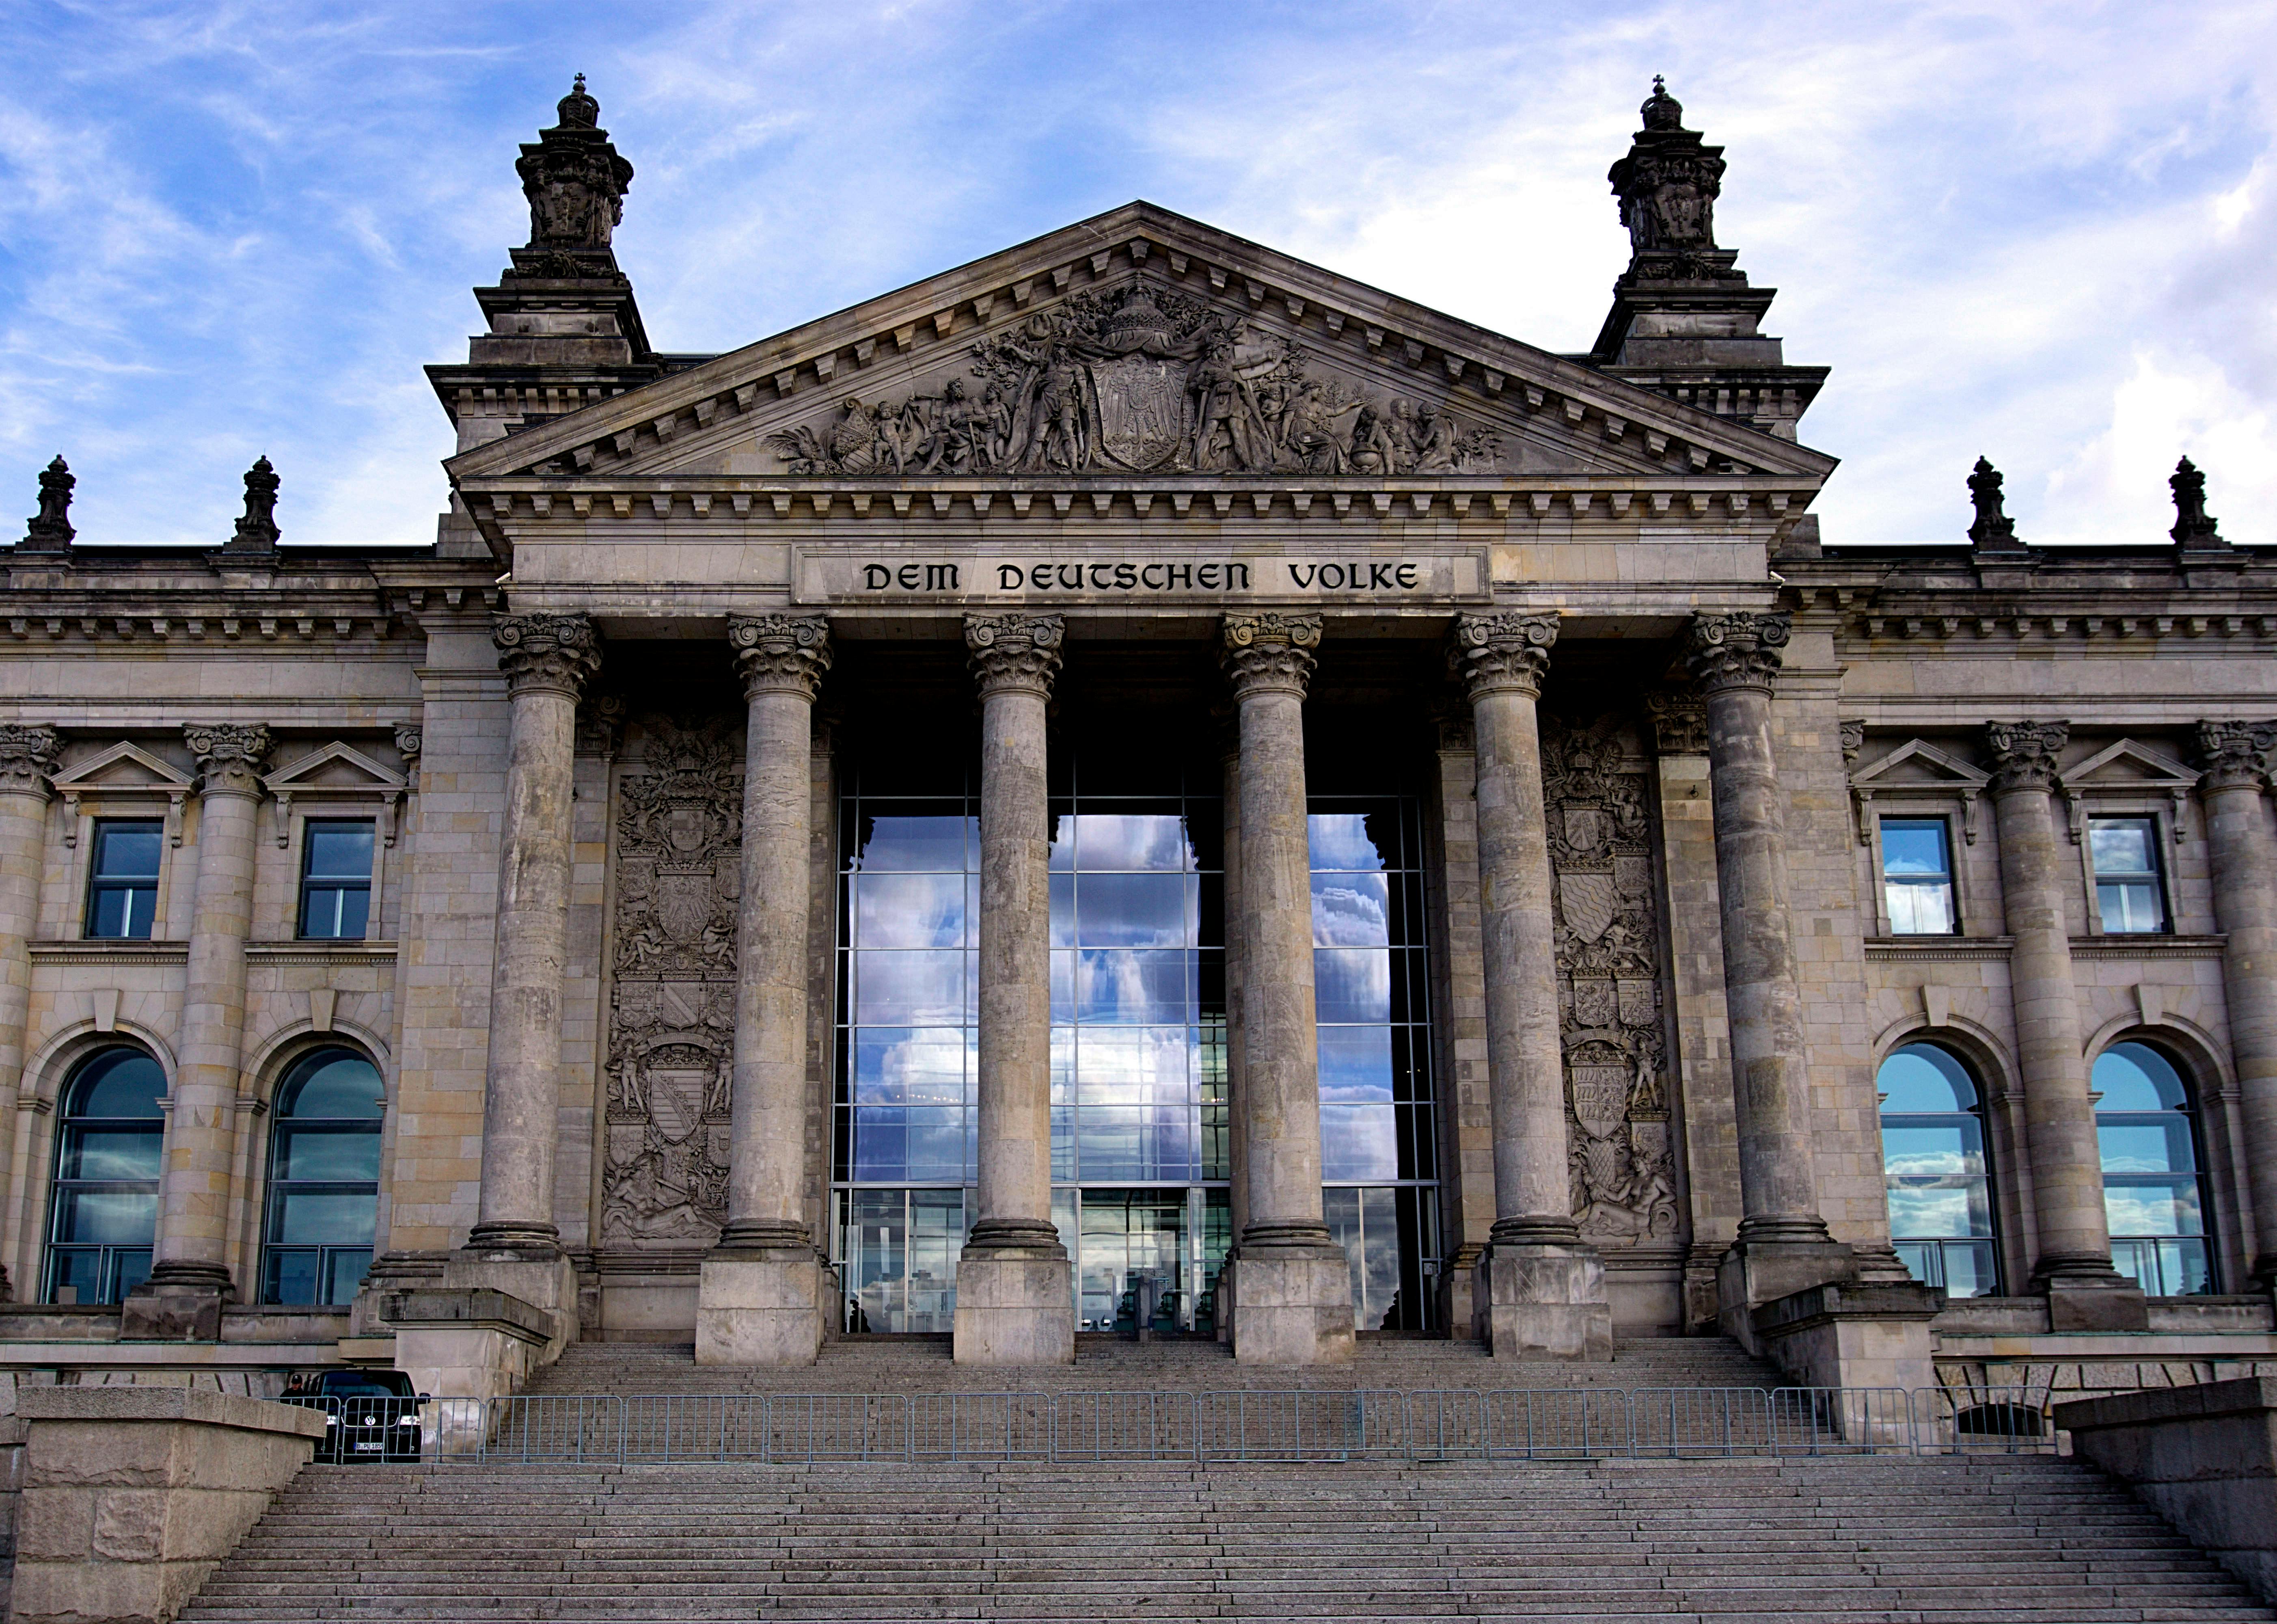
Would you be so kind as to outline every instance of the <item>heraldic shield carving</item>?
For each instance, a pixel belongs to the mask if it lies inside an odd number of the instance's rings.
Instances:
[[[1661,935],[1651,854],[1648,776],[1626,769],[1623,719],[1608,716],[1584,723],[1543,717],[1544,775],[1556,888],[1561,1029],[1567,1071],[1572,1204],[1582,1233],[1595,1243],[1619,1247],[1674,1242],[1679,1222],[1667,1093],[1662,1072],[1666,1048],[1661,1003]]]
[[[634,756],[620,768],[615,839],[617,877],[609,1034],[602,1237],[614,1246],[711,1244],[725,1219],[740,862],[742,751],[731,719],[687,723],[651,716]]]

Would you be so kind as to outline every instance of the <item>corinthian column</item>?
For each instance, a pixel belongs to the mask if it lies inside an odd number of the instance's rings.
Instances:
[[[1309,1364],[1350,1359],[1355,1347],[1349,1262],[1325,1227],[1321,1194],[1321,1156],[1303,704],[1322,628],[1320,616],[1269,614],[1226,615],[1222,653],[1239,715],[1239,896],[1228,903],[1238,914],[1241,963],[1238,1041],[1243,1059],[1240,1112],[1248,1209],[1235,1262],[1233,1342],[1239,1361],[1271,1364]]]
[[[1050,1216],[1050,1017],[1047,702],[1061,661],[1064,624],[1057,615],[967,616],[964,637],[982,700],[980,915],[979,924],[979,1211],[958,1263],[953,1356],[960,1362],[1001,1365],[1067,1364],[1073,1361],[1074,1308],[1071,1265]]]
[[[576,705],[600,662],[598,633],[583,614],[497,616],[492,633],[507,680],[510,715],[485,1084],[479,1217],[469,1236],[468,1250],[502,1261],[552,1262],[559,1256],[558,1231],[552,1221],[554,1152],[571,862],[571,812]]]
[[[2142,1328],[2142,1300],[2113,1269],[2096,1123],[2084,1058],[2069,945],[2066,869],[2077,870],[2063,860],[2050,794],[2068,728],[2061,722],[1993,723],[1987,728],[1995,769],[1989,789],[1995,804],[2006,924],[2014,943],[2009,964],[2019,1064],[2023,1091],[2037,1249],[2032,1282],[2050,1296],[2052,1330]]]
[[[819,1353],[824,1324],[820,1261],[802,1215],[807,1109],[807,957],[811,890],[812,704],[830,658],[827,620],[773,614],[728,620],[728,637],[747,695],[747,726],[727,1217],[717,1248],[700,1266],[696,1360],[702,1364],[788,1365],[811,1363]]]
[[[188,944],[179,1065],[171,1085],[152,1275],[125,1306],[122,1336],[216,1340],[222,1303],[232,1291],[226,1247],[246,981],[245,949],[253,903],[256,814],[264,789],[260,770],[272,741],[265,726],[223,724],[186,727],[185,736],[201,773],[194,917]]]
[[[1771,742],[1771,695],[1792,625],[1785,614],[1732,613],[1698,615],[1689,633],[1687,660],[1705,701],[1725,988],[1734,1083],[1742,1210],[1735,1244],[1718,1271],[1721,1317],[1727,1333],[1753,1336],[1747,1311],[1757,1305],[1849,1274],[1849,1249],[1833,1242],[1817,1207],[1810,1127],[1808,1062],[1792,934],[1784,812]]]
[[[2256,1229],[2248,1244],[2253,1280],[2265,1291],[2277,1283],[2277,850],[2265,795],[2273,747],[2277,747],[2277,722],[2205,721],[2200,724],[2200,751],[2206,767],[2198,785],[2205,804],[2217,921],[2225,936],[2224,983],[2232,1051],[2239,1079]]]
[[[4,1137],[0,1137],[0,1216],[11,1213],[14,1187],[13,1136],[24,1064],[30,982],[27,943],[37,932],[50,777],[57,765],[59,737],[52,727],[0,725],[0,1125],[4,1125]],[[8,1285],[4,1268],[0,1266],[0,1292]]]
[[[1456,660],[1467,689],[1474,723],[1489,1068],[1497,1216],[1478,1277],[1487,1306],[1489,1348],[1495,1357],[1611,1358],[1612,1330],[1602,1261],[1581,1239],[1572,1215],[1562,1044],[1557,1018],[1552,885],[1537,713],[1541,681],[1558,632],[1557,615],[1460,616],[1456,626]]]

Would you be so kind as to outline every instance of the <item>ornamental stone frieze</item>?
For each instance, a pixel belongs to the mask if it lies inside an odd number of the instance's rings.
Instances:
[[[1990,722],[1986,733],[1995,765],[1989,788],[1995,797],[2020,790],[2050,791],[2056,786],[2060,755],[2068,738],[2068,722]]]
[[[728,617],[728,638],[747,698],[769,691],[794,692],[811,702],[833,660],[826,617],[765,614]]]
[[[499,666],[507,677],[510,694],[533,690],[553,690],[575,698],[599,667],[601,659],[598,632],[589,616],[580,614],[535,614],[493,616],[493,642],[500,651]]]
[[[0,791],[35,794],[44,797],[50,791],[49,778],[57,770],[61,738],[57,729],[47,726],[0,724]]]
[[[1611,1247],[1674,1241],[1678,1218],[1661,996],[1664,966],[1651,846],[1649,776],[1626,762],[1626,718],[1608,714],[1580,722],[1551,714],[1542,721],[1542,761],[1555,894],[1560,1030],[1565,1064],[1573,1211],[1584,1239]]]
[[[2207,789],[2259,787],[2268,782],[2273,750],[2277,750],[2277,721],[2206,721],[2198,725],[2198,753],[2205,769],[2200,785]]]
[[[964,621],[964,637],[969,662],[983,697],[996,691],[1025,689],[1047,695],[1062,663],[1065,621],[1060,615],[968,615]]]
[[[1687,651],[1687,667],[1705,694],[1736,689],[1752,689],[1769,693],[1784,660],[1781,652],[1791,637],[1792,618],[1784,613],[1736,612],[1699,614],[1691,624]]]
[[[1321,638],[1322,621],[1319,615],[1267,613],[1227,615],[1222,618],[1221,658],[1238,698],[1250,693],[1280,690],[1304,695],[1317,661],[1314,653]]]
[[[185,739],[200,769],[202,795],[232,795],[257,798],[263,793],[263,763],[274,744],[269,729],[261,724],[192,724],[185,727]]]
[[[1459,615],[1455,625],[1455,663],[1471,697],[1507,688],[1537,697],[1560,626],[1557,615]]]
[[[732,717],[644,718],[638,755],[619,771],[613,979],[606,1051],[602,1234],[612,1245],[712,1244],[726,1217],[742,826],[742,753]]]

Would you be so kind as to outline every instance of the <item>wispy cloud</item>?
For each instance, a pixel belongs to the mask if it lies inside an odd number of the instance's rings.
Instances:
[[[659,344],[720,350],[1140,195],[1553,349],[1587,346],[1626,253],[1604,179],[1653,72],[1663,72],[1731,163],[1718,228],[1758,283],[1781,288],[1771,322],[1793,361],[1834,367],[1804,438],[1846,460],[1821,507],[1832,539],[1957,537],[1967,518],[1961,476],[1980,450],[2005,467],[2022,530],[2035,539],[2151,540],[2165,530],[2164,472],[2185,449],[2208,470],[2212,505],[2234,536],[2277,541],[2277,316],[2266,276],[2277,240],[2270,107],[2277,19],[2265,4],[2065,4],[1928,0],[1901,8],[1766,3],[1195,4],[726,3],[651,8],[575,4],[0,4],[13,48],[0,66],[0,502],[59,448],[83,476],[77,512],[88,539],[204,540],[226,535],[242,468],[264,450],[283,470],[290,538],[414,542],[431,536],[450,433],[418,368],[460,356],[476,317],[466,288],[492,277],[527,228],[511,160],[581,69],[637,173],[619,244]]]

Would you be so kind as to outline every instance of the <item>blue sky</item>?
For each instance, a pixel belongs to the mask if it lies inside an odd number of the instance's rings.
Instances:
[[[420,366],[460,358],[479,318],[467,289],[492,280],[528,225],[511,161],[581,70],[636,174],[617,241],[655,343],[673,350],[724,350],[1139,196],[1550,349],[1592,340],[1626,248],[1604,180],[1657,71],[1730,163],[1717,228],[1756,282],[1782,290],[1770,322],[1793,360],[1835,369],[1803,438],[1845,460],[1819,507],[1830,541],[1958,538],[1969,521],[1964,474],[1980,451],[2003,467],[2021,530],[2036,541],[2156,541],[2170,522],[2164,477],[2185,449],[2209,471],[2210,505],[2234,538],[2277,543],[2277,196],[2271,155],[2277,10],[2265,0],[2159,4],[51,4],[0,0],[0,522],[33,511],[36,469],[61,450],[81,478],[74,514],[84,542],[220,541],[254,455],[277,462],[287,542],[419,542],[431,538],[450,434]]]

